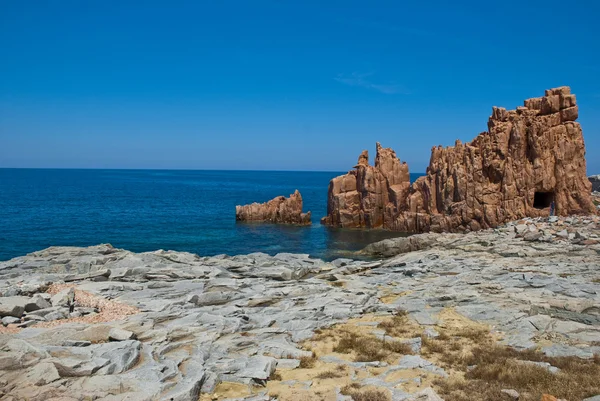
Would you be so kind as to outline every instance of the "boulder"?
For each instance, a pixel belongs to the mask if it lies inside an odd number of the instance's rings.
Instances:
[[[259,356],[253,356],[248,359],[246,364],[244,368],[237,372],[237,375],[242,378],[246,378],[262,380],[267,380],[270,376],[275,370],[277,365],[277,361],[273,357]]]
[[[26,297],[18,296],[13,296],[9,297],[4,297],[0,298],[0,317],[10,316],[18,318],[22,316],[25,311],[26,307],[31,308],[32,303],[30,298]],[[35,303],[32,304],[35,305]]]
[[[49,362],[41,362],[34,366],[26,375],[27,381],[37,386],[42,386],[60,379],[60,376],[56,368],[53,363]]]
[[[487,130],[469,143],[463,144],[458,140],[453,147],[433,147],[427,174],[411,184],[407,165],[398,159],[394,151],[377,143],[377,153],[374,166],[368,165],[368,153],[364,151],[354,169],[345,175],[332,179],[329,185],[327,215],[321,220],[322,224],[336,227],[379,228],[405,232],[464,232],[499,226],[504,223],[527,217],[546,217],[551,215],[596,214],[596,209],[591,197],[592,184],[586,175],[585,148],[581,126],[576,121],[578,113],[575,97],[567,86],[548,90],[545,97],[525,100],[525,106],[515,110],[493,107]],[[526,227],[517,228],[525,235]]]
[[[70,316],[69,315],[68,309],[59,309],[51,312],[42,316],[44,317],[46,321],[52,321],[66,319]]]
[[[75,297],[75,292],[73,287],[69,287],[52,296],[51,301],[52,306],[68,306],[74,303]]]
[[[53,312],[59,311],[63,309],[63,308],[58,306],[56,307],[51,307],[40,309],[30,312],[28,312],[28,315],[35,315],[43,317]]]
[[[22,321],[18,318],[11,316],[6,316],[2,318],[1,321],[4,326],[8,326],[10,324],[17,324],[21,322]]]
[[[299,191],[297,190],[287,198],[280,196],[264,203],[254,203],[242,206],[236,206],[236,220],[246,222],[261,222],[286,224],[307,225],[311,225],[311,215],[310,211],[306,213],[302,213],[303,205],[302,197]]]
[[[132,332],[127,330],[116,328],[112,328],[109,332],[109,340],[112,341],[121,341],[132,340],[136,338],[135,334]]]
[[[35,294],[32,299],[34,306],[32,305],[28,305],[25,310],[27,312],[48,308],[52,306],[50,302],[44,297],[40,294]]]
[[[424,234],[414,235],[407,237],[403,237],[388,239],[373,243],[366,246],[361,252],[361,253],[374,256],[389,257],[405,253],[428,249],[434,244],[438,234],[433,234],[428,233]]]
[[[0,297],[0,317],[9,316],[20,317],[26,312],[31,312],[51,306],[44,298],[36,294],[33,298],[22,296]]]

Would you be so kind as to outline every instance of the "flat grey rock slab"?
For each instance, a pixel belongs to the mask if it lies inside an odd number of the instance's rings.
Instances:
[[[73,304],[75,301],[75,296],[74,287],[63,289],[63,290],[52,296],[51,301],[52,306],[67,306]]]
[[[553,345],[542,348],[542,352],[546,355],[552,357],[560,357],[575,356],[586,359],[589,359],[593,357],[593,353],[587,348],[582,348],[561,344],[553,344]]]
[[[417,355],[405,355],[400,358],[397,364],[391,367],[390,370],[413,369],[422,369],[447,378],[447,374],[443,368],[437,366],[431,362]]]
[[[113,328],[109,331],[109,335],[108,339],[112,341],[121,341],[132,340],[136,338],[136,336],[133,332],[126,330],[117,328]]]

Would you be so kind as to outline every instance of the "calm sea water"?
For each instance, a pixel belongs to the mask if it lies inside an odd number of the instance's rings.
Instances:
[[[0,260],[5,260],[51,246],[87,246],[105,243],[137,252],[163,249],[192,252],[201,255],[227,254],[232,255],[259,251],[274,254],[280,252],[308,253],[316,257],[331,259],[361,248],[371,242],[400,235],[384,231],[330,229],[319,224],[320,218],[326,214],[327,187],[330,179],[342,173],[325,172],[225,171],[121,170],[0,169]],[[308,227],[256,224],[235,224],[235,205],[266,201],[276,196],[290,194],[296,189],[301,191],[304,201],[304,210],[312,211],[313,225]]]

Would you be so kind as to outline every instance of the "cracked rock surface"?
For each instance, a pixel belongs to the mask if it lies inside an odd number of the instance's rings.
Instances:
[[[249,390],[247,395],[233,396],[229,399],[271,399],[266,384],[278,369],[297,369],[301,359],[313,355],[300,345],[320,330],[366,315],[388,316],[402,308],[414,323],[426,328],[427,336],[436,337],[436,326],[448,310],[472,321],[488,325],[502,343],[518,349],[538,349],[550,356],[573,355],[587,359],[600,352],[600,228],[598,216],[569,218],[527,219],[495,229],[466,234],[440,234],[394,239],[371,245],[363,252],[386,257],[372,262],[347,259],[326,262],[303,254],[249,255],[201,257],[190,253],[166,251],[135,253],[103,245],[85,248],[54,247],[0,263],[0,400],[94,399],[99,400],[197,400],[203,394],[213,394],[224,382]],[[438,399],[433,389],[423,387],[402,387],[402,380],[387,381],[371,373],[372,362],[353,362],[357,382],[387,388],[395,399]],[[420,354],[420,338],[407,341],[414,353],[378,367],[388,375],[415,369],[443,377],[444,370]],[[292,385],[313,386],[318,382],[310,378]],[[323,362],[336,362],[331,355],[323,355]],[[227,394],[216,394],[214,399],[227,399]]]

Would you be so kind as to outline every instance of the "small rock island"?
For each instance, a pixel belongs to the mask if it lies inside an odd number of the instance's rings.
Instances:
[[[236,206],[236,221],[249,222],[259,222],[283,224],[311,225],[311,212],[303,213],[303,201],[300,192],[297,190],[287,198],[283,196],[279,196],[265,203],[253,203],[248,205]]]

